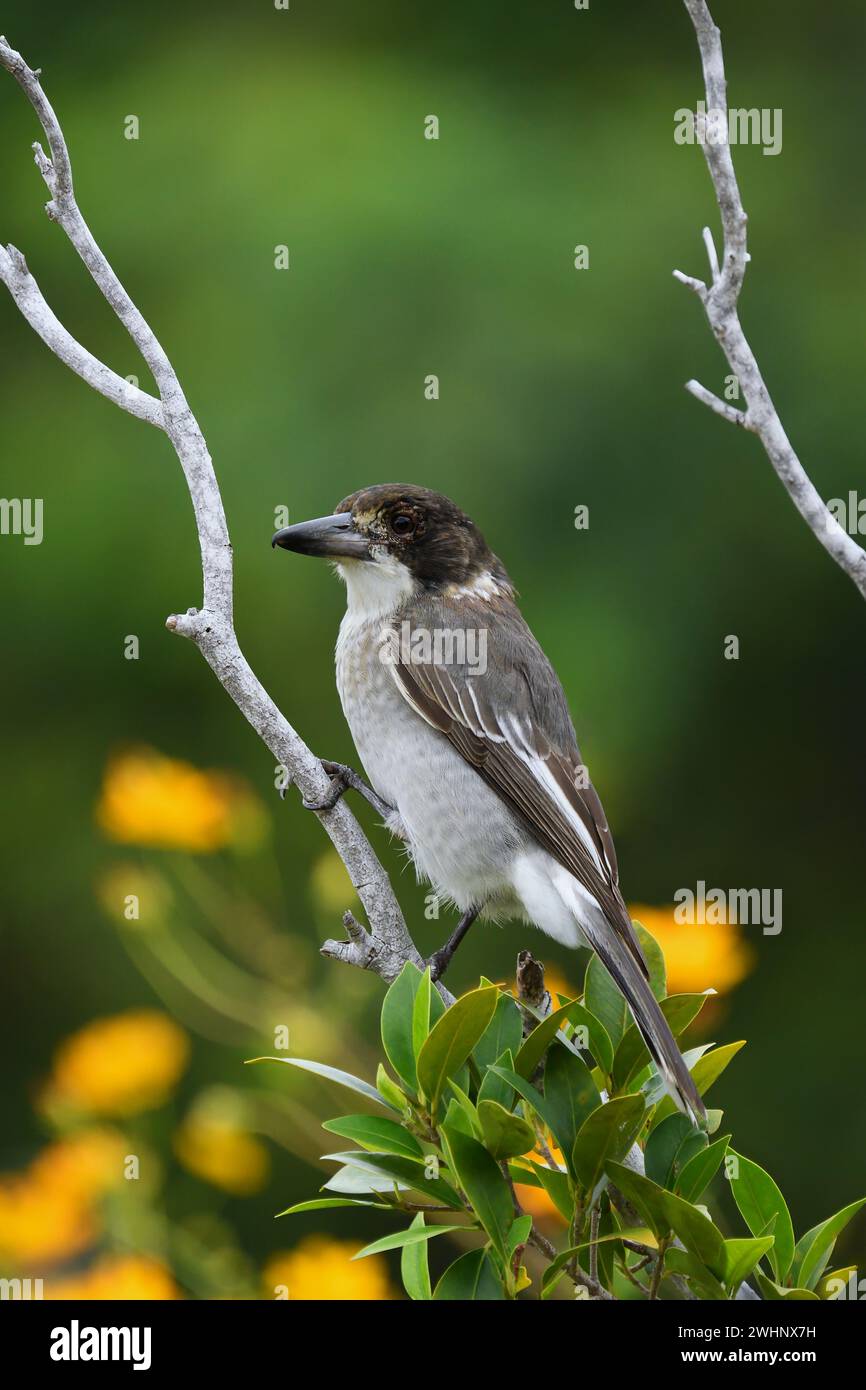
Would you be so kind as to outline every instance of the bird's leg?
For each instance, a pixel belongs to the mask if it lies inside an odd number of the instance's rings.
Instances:
[[[436,982],[442,977],[459,945],[466,935],[481,910],[479,906],[473,906],[463,914],[454,931],[445,944],[429,958],[427,963],[430,968],[432,981]]]
[[[382,798],[366,783],[362,777],[349,766],[323,759],[322,766],[332,779],[329,791],[321,802],[311,802],[304,798],[302,803],[305,808],[316,811],[330,810],[348,789],[358,791],[384,819],[393,814],[394,808]]]

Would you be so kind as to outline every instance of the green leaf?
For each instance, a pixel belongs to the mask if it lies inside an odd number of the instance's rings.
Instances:
[[[699,1015],[708,999],[717,993],[714,989],[698,993],[685,993],[668,996],[658,1002],[674,1037],[679,1037]]]
[[[573,1149],[573,1170],[578,1181],[587,1193],[592,1194],[601,1178],[608,1160],[619,1161],[628,1153],[640,1130],[646,1113],[643,1097],[638,1095],[613,1099],[593,1110],[584,1121],[576,1137]]]
[[[533,1220],[531,1214],[524,1214],[514,1220],[508,1237],[507,1246],[509,1258],[512,1261],[518,1246],[525,1246],[532,1229]]]
[[[432,983],[429,966],[423,973],[414,999],[412,1018],[412,1047],[416,1059],[431,1027],[445,1011],[444,1002]]]
[[[857,1266],[848,1266],[835,1269],[822,1275],[815,1286],[815,1292],[821,1300],[839,1301],[851,1299],[857,1299],[861,1297],[858,1287],[859,1281],[859,1272]]]
[[[710,1051],[703,1051],[696,1062],[689,1068],[698,1090],[701,1095],[705,1094],[745,1044],[744,1039]],[[676,1109],[675,1102],[666,1095],[657,1107],[653,1128]]]
[[[476,1131],[476,1125],[456,1098],[449,1100],[444,1119],[445,1125],[457,1129],[472,1138],[481,1137]]]
[[[676,1157],[684,1140],[693,1134],[694,1126],[691,1120],[686,1116],[678,1112],[669,1116],[654,1128],[647,1141],[645,1151],[645,1175],[664,1188],[672,1188]]]
[[[482,1141],[483,1133],[478,1115],[477,1109],[470,1098],[458,1083],[452,1077],[447,1084],[454,1095],[456,1101],[469,1123],[469,1129],[463,1131]]]
[[[693,1254],[719,1279],[723,1278],[725,1269],[724,1240],[714,1224],[698,1209],[646,1178],[615,1162],[608,1162],[607,1169],[610,1178],[638,1210],[658,1237],[663,1237],[672,1229],[689,1252]]]
[[[496,1101],[508,1109],[513,1108],[514,1100],[514,1088],[493,1068],[497,1067],[506,1071],[513,1071],[514,1061],[512,1051],[508,1048],[493,1064],[489,1064],[484,1074],[477,1098],[479,1104],[484,1100]]]
[[[507,1260],[507,1240],[514,1218],[514,1211],[510,1189],[497,1163],[481,1144],[456,1130],[443,1128],[442,1133],[446,1141],[455,1175],[477,1217],[503,1261]]]
[[[514,1054],[520,1046],[522,1037],[522,1021],[519,1009],[514,999],[500,990],[492,1019],[473,1050],[474,1059],[483,1075],[489,1066],[497,1062],[506,1051]]]
[[[533,1160],[524,1158],[510,1160],[507,1164],[510,1176],[515,1183],[533,1186],[540,1189],[542,1185],[536,1174],[532,1165]]]
[[[651,1063],[650,1055],[643,1038],[637,1026],[632,1024],[626,1031],[617,1049],[612,1066],[612,1078],[617,1090],[625,1090],[630,1087],[642,1069]],[[696,1017],[708,997],[704,994],[681,994],[668,997],[660,1001],[660,1007],[674,1037],[678,1037]]]
[[[581,1058],[561,1047],[556,1047],[549,1053],[545,1067],[544,1098],[550,1126],[567,1164],[571,1166],[575,1140],[585,1119],[601,1102],[599,1092],[588,1068]]]
[[[671,1229],[664,1201],[666,1194],[663,1189],[646,1177],[613,1160],[607,1160],[606,1170],[610,1179],[636,1209],[659,1241],[668,1235]]]
[[[459,1257],[443,1274],[436,1287],[433,1297],[434,1301],[504,1301],[505,1294],[488,1252],[483,1249],[471,1251]]]
[[[649,983],[654,995],[658,1001],[663,1000],[667,993],[666,975],[664,957],[661,948],[656,940],[639,921],[634,920],[633,925],[637,934],[649,971]]]
[[[589,1042],[589,1048],[598,1063],[607,1072],[612,1064],[613,1048],[604,1026],[579,1001],[572,1001],[545,1017],[527,1037],[516,1053],[515,1070],[528,1079],[532,1077],[545,1052],[565,1022],[570,1022],[576,1026],[585,1028]]]
[[[296,1067],[323,1077],[358,1093],[382,1106],[389,1108],[396,1108],[389,1105],[375,1088],[368,1083],[350,1074],[322,1063],[290,1057],[263,1056],[249,1059],[247,1064],[269,1061],[273,1061]]]
[[[347,1197],[337,1197],[333,1198],[319,1198],[298,1203],[276,1214],[279,1217],[310,1211],[344,1207],[368,1207],[388,1211],[393,1209],[382,1203]]]
[[[428,1177],[426,1163],[385,1153],[377,1153],[360,1150],[323,1155],[324,1160],[339,1162],[366,1173],[383,1177],[443,1203],[455,1209],[463,1209],[463,1203],[451,1186],[441,1177]]]
[[[396,1110],[402,1115],[407,1116],[411,1113],[407,1097],[390,1077],[381,1062],[377,1068],[376,1086],[377,1090],[388,1106]]]
[[[582,1040],[579,1044],[582,1050],[588,1050],[605,1075],[609,1075],[613,1062],[614,1049],[613,1044],[603,1024],[581,1003],[574,1001],[569,1012],[569,1022],[574,1030],[584,1030],[586,1037],[586,1044]],[[572,1033],[572,1043],[577,1041]]]
[[[414,1301],[430,1301],[432,1297],[432,1289],[429,1268],[428,1252],[426,1242],[417,1244],[404,1246],[401,1256],[401,1278],[407,1294]],[[409,1230],[417,1231],[425,1229],[425,1218],[423,1213],[419,1211],[413,1219]]]
[[[672,1246],[667,1249],[665,1257],[665,1270],[686,1278],[694,1293],[700,1298],[706,1301],[722,1301],[726,1299],[726,1293],[723,1286],[705,1267],[699,1260],[685,1250]]]
[[[761,1258],[772,1251],[774,1240],[773,1235],[760,1238],[745,1238],[729,1239],[725,1241],[725,1266],[724,1281],[731,1293],[735,1294],[740,1285],[750,1274]]]
[[[688,1251],[694,1254],[718,1278],[723,1279],[726,1267],[725,1242],[721,1234],[709,1218],[696,1207],[671,1193],[664,1192],[664,1207],[670,1225]]]
[[[676,1183],[676,1190],[685,1200],[693,1203],[698,1200],[712,1179],[724,1159],[731,1135],[726,1135],[699,1151],[681,1167]]]
[[[808,1289],[814,1289],[832,1253],[837,1237],[854,1216],[864,1206],[865,1198],[851,1204],[811,1230],[798,1243],[794,1266],[797,1283]]]
[[[417,1080],[434,1113],[446,1081],[458,1072],[485,1031],[493,1016],[499,992],[494,985],[466,993],[448,1008],[432,1029],[421,1049],[417,1061]]]
[[[425,1243],[435,1236],[458,1230],[465,1231],[467,1227],[458,1225],[417,1228],[414,1224],[406,1230],[384,1236],[369,1244],[351,1257],[353,1261],[372,1255]]]
[[[350,1115],[322,1123],[324,1129],[359,1144],[363,1148],[423,1160],[423,1152],[420,1145],[413,1135],[397,1123],[385,1118],[361,1115]]]
[[[775,1217],[774,1236],[775,1243],[769,1257],[775,1278],[781,1285],[786,1281],[794,1255],[794,1235],[790,1214],[780,1189],[768,1173],[755,1163],[732,1151],[735,1162],[734,1174],[730,1179],[732,1193],[743,1219],[754,1237],[764,1235],[769,1222]]]
[[[373,1170],[368,1167],[362,1168],[353,1164],[345,1164],[322,1186],[322,1190],[355,1196],[379,1194],[391,1196],[395,1190],[404,1191],[409,1190],[410,1185]]]
[[[703,1096],[714,1083],[741,1049],[745,1046],[745,1040],[739,1040],[703,1054],[691,1069],[691,1073],[699,1092]]]
[[[488,1070],[508,1083],[536,1113],[542,1121],[549,1129],[553,1128],[552,1121],[553,1111],[539,1091],[526,1080],[515,1072],[497,1065]]]
[[[479,1102],[477,1114],[482,1128],[484,1145],[494,1159],[499,1161],[524,1154],[535,1148],[536,1136],[533,1127],[524,1119],[508,1111],[496,1101],[484,1100]]]
[[[675,1157],[671,1186],[675,1190],[679,1174],[691,1159],[702,1152],[708,1147],[709,1141],[707,1134],[701,1129],[694,1132],[684,1139]]]
[[[541,1185],[557,1209],[567,1222],[571,1222],[574,1215],[574,1197],[571,1183],[566,1172],[557,1169],[553,1169],[533,1161],[533,1168]]]
[[[620,1043],[631,1021],[631,1016],[624,999],[598,957],[593,954],[587,968],[585,983],[584,1003],[592,1015],[601,1022],[614,1048]]]
[[[754,1273],[755,1281],[763,1298],[769,1301],[802,1301],[817,1300],[817,1295],[808,1289],[799,1287],[789,1288],[781,1286],[766,1277],[760,1270],[756,1269]]]
[[[418,1085],[414,1039],[414,1004],[422,982],[422,974],[414,964],[406,961],[400,973],[390,986],[383,1001],[381,1012],[381,1036],[384,1049],[390,1063],[397,1075],[413,1094],[417,1093]],[[428,987],[427,995],[428,1009],[430,996]]]
[[[629,1083],[633,1086],[640,1086],[646,1095],[648,1105],[658,1104],[654,1124],[675,1111],[676,1107],[666,1091],[665,1084],[653,1063]],[[711,1042],[687,1050],[681,1054],[686,1067],[691,1073],[699,1060],[714,1046]]]

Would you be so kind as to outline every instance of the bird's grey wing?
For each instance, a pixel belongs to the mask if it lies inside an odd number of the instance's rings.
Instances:
[[[593,895],[611,926],[645,975],[649,972],[618,886],[618,869],[613,841],[600,800],[582,764],[564,693],[553,669],[515,606],[465,596],[458,606],[445,598],[427,599],[415,609],[407,632],[405,616],[392,627],[389,641],[390,667],[399,691],[421,717],[447,737],[460,754],[521,819],[535,839]],[[441,642],[440,660],[436,660],[435,634],[451,634]],[[471,647],[475,660],[465,659]]]

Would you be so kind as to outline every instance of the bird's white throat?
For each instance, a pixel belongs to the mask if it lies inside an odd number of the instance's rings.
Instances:
[[[405,564],[384,552],[370,561],[343,559],[334,566],[347,587],[347,617],[351,623],[363,624],[370,621],[390,617],[415,591],[418,584]]]

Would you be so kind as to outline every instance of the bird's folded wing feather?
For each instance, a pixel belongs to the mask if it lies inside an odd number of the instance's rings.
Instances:
[[[443,598],[426,600],[414,613],[408,633],[404,619],[390,630],[390,667],[399,691],[417,713],[448,739],[465,760],[521,819],[535,839],[593,895],[609,924],[646,975],[646,963],[618,887],[618,869],[613,841],[600,800],[583,767],[564,695],[556,675],[515,606],[463,598],[458,606]],[[474,654],[484,651],[485,662],[454,659],[463,635],[464,657],[474,629]],[[448,659],[436,659],[435,643],[417,640],[418,634],[452,634],[441,646]]]

